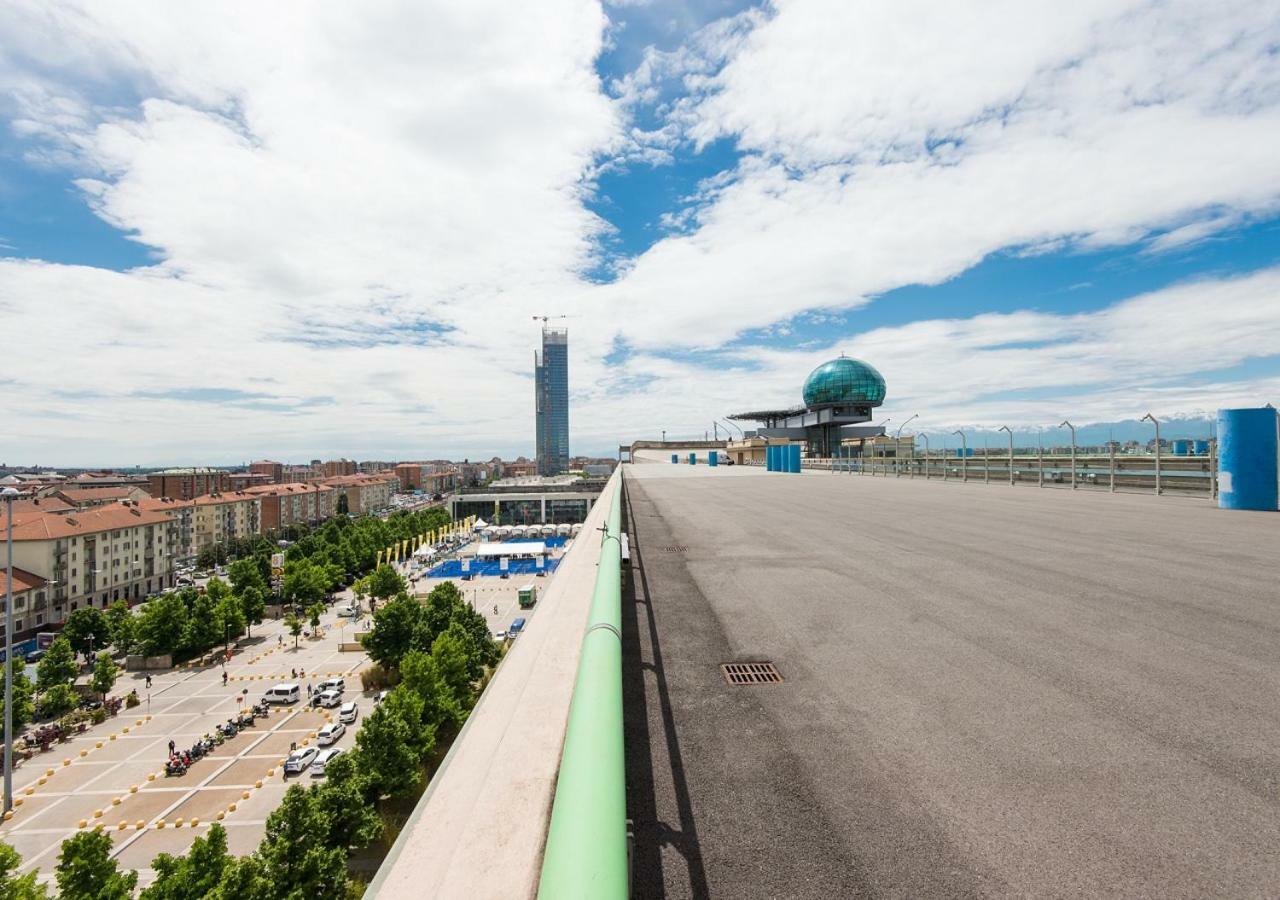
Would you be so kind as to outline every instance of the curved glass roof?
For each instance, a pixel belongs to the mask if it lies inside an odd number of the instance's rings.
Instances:
[[[803,389],[803,397],[806,407],[855,404],[877,406],[885,399],[886,387],[884,379],[874,367],[859,360],[842,356],[820,365],[806,379]]]

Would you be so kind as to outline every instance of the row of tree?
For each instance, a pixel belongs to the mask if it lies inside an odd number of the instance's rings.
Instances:
[[[37,666],[37,678],[34,686],[26,674],[26,662],[16,656],[0,673],[0,698],[4,693],[4,684],[7,678],[13,680],[13,723],[16,732],[39,716],[46,718],[59,717],[75,709],[82,698],[73,686],[81,670],[70,642],[64,635],[54,640]],[[87,657],[93,664],[89,682],[92,689],[104,699],[116,682],[120,670],[108,652],[102,650],[96,658]],[[0,737],[3,737],[3,718],[0,716]]]
[[[469,608],[452,582],[436,586],[422,605],[406,594],[401,580],[399,589],[375,615],[372,631],[366,638],[379,663],[398,684],[364,721],[353,749],[328,763],[324,782],[305,788],[295,783],[266,822],[264,837],[255,853],[239,858],[228,853],[226,831],[217,823],[183,855],[160,854],[152,863],[157,879],[140,894],[140,900],[302,900],[358,896],[362,885],[348,880],[347,861],[351,852],[377,841],[384,833],[383,805],[418,789],[434,751],[452,739],[474,705],[480,676],[498,660],[498,649],[489,636],[483,617]],[[59,900],[126,900],[136,888],[136,872],[122,872],[110,857],[111,839],[103,833],[85,832],[63,843],[56,874]],[[0,899],[9,900],[47,900],[47,891],[30,875],[17,878],[18,854],[0,844]],[[384,589],[392,580],[382,573],[376,579]]]

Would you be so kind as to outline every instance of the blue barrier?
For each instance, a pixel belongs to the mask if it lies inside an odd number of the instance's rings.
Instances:
[[[766,470],[770,472],[777,471],[777,467],[778,446],[774,445],[766,445]]]
[[[1280,440],[1277,434],[1277,411],[1271,407],[1237,409],[1219,409],[1218,414],[1219,456],[1219,506],[1224,509],[1245,510],[1277,510],[1280,499],[1280,483],[1277,476],[1277,465]]]
[[[787,472],[797,474],[801,473],[801,446],[798,444],[791,444],[786,447],[787,453]]]
[[[688,456],[690,466],[696,465],[696,453],[692,452]]]
[[[708,456],[708,466],[714,467],[718,466],[718,451],[709,451]]]
[[[671,456],[671,464],[678,464],[679,460],[678,455],[673,453]]]
[[[502,576],[499,559],[486,560],[472,559],[469,572],[463,573],[461,560],[446,560],[427,571],[427,578],[459,578],[466,574],[489,577]],[[511,559],[508,565],[507,573],[511,575],[535,575],[538,570],[535,559]],[[550,559],[545,562],[543,571],[554,572],[560,563],[559,559]]]

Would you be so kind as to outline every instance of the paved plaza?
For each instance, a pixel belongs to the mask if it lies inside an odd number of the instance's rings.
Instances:
[[[1280,515],[1219,511],[1206,500],[808,473],[797,475],[655,464],[627,466],[626,485],[633,565],[624,598],[624,659],[629,817],[635,821],[634,896],[943,897],[995,896],[1274,897],[1280,883]],[[732,687],[720,671],[722,663],[774,662],[783,682]]]
[[[123,867],[139,870],[143,885],[151,881],[150,862],[158,852],[181,853],[215,820],[227,827],[230,852],[248,854],[259,844],[267,816],[277,806],[290,782],[312,783],[310,774],[291,775],[286,782],[281,764],[293,744],[315,744],[315,733],[337,712],[306,709],[306,686],[340,674],[348,682],[344,699],[358,701],[362,716],[334,746],[350,748],[359,724],[373,707],[372,697],[362,696],[358,672],[369,664],[365,653],[338,651],[340,636],[351,637],[353,626],[330,613],[323,616],[321,637],[295,639],[274,619],[257,626],[227,668],[228,682],[223,686],[221,666],[154,673],[149,692],[142,673],[123,673],[112,693],[122,695],[135,688],[143,703],[24,763],[14,772],[15,815],[0,828],[0,839],[11,844],[23,857],[23,872],[38,868],[45,877],[53,872],[61,842],[83,828],[101,827],[113,836],[116,857]],[[293,680],[303,684],[302,703],[277,708],[194,764],[184,776],[165,777],[164,769],[170,739],[182,750],[235,714],[243,703],[252,707],[275,682]],[[306,671],[294,680],[292,670]]]

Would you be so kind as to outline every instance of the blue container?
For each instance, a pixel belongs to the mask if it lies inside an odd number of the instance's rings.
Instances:
[[[1178,456],[1186,456],[1190,455],[1191,449],[1191,442],[1187,440],[1174,440],[1172,443],[1173,455]]]
[[[671,464],[678,464],[679,461],[678,454],[671,454]]]
[[[801,471],[801,446],[798,444],[791,444],[786,447],[787,455],[787,471],[798,475]]]
[[[771,472],[775,470],[775,447],[772,445],[766,445],[766,471]]]
[[[1222,509],[1275,511],[1280,503],[1280,478],[1277,473],[1280,462],[1280,441],[1277,434],[1277,414],[1275,408],[1219,409],[1218,415],[1219,457],[1219,505]]]
[[[956,448],[955,455],[957,458],[964,457],[973,457],[974,453],[974,448]]]
[[[708,465],[712,467],[718,466],[718,451],[709,451],[708,458]]]
[[[696,465],[696,453],[692,452],[688,456],[690,466]]]
[[[1209,451],[1209,441],[1205,440],[1196,440],[1194,443],[1194,451],[1195,455],[1207,455]]]

